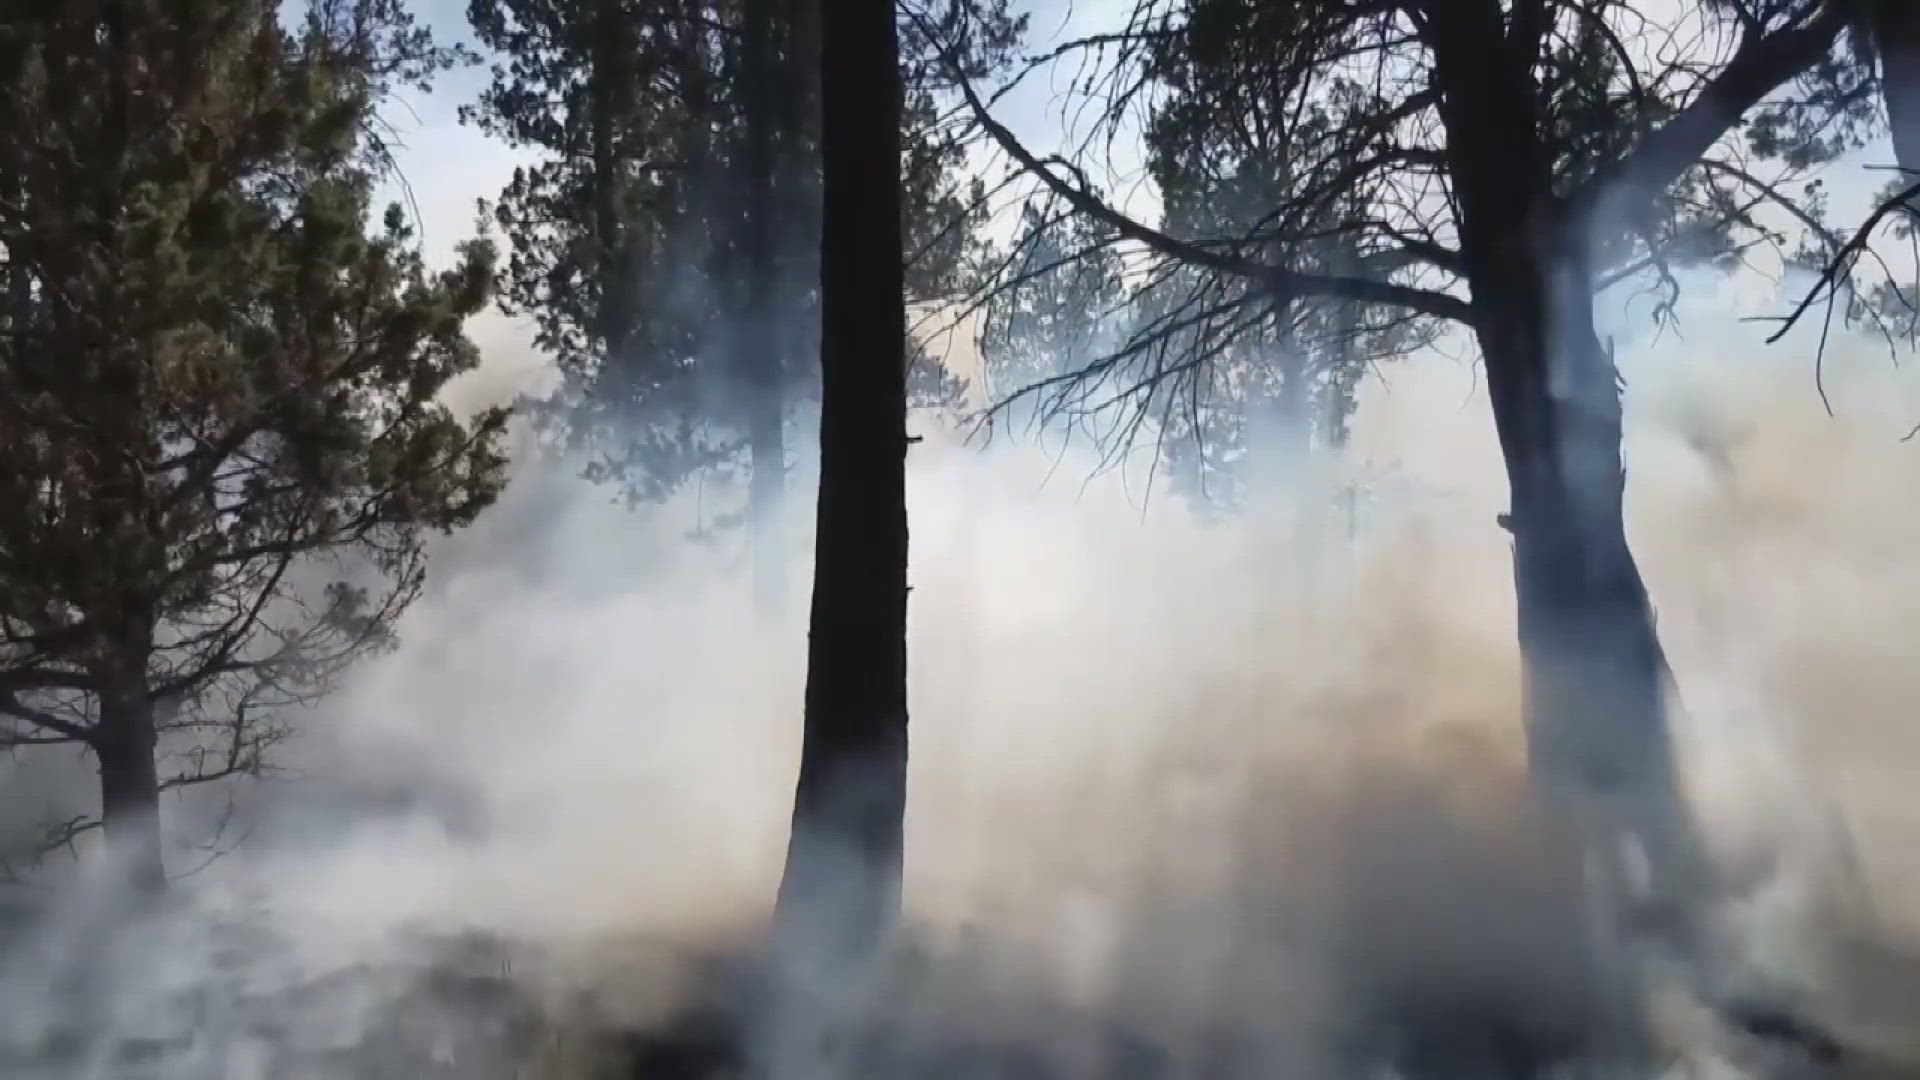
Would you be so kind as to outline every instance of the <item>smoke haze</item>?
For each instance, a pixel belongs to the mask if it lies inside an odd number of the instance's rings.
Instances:
[[[1090,452],[995,439],[984,451],[936,430],[911,459],[913,761],[905,900],[919,956],[890,975],[887,1017],[907,1054],[985,1040],[1087,1075],[1112,1074],[1115,1039],[1170,1068],[1257,1075],[1370,1068],[1386,1031],[1406,1042],[1489,1015],[1538,1042],[1572,1038],[1610,989],[1579,947],[1581,890],[1527,803],[1499,457],[1471,365],[1430,354],[1367,387],[1350,461],[1316,463],[1295,493],[1273,493],[1243,518],[1201,514],[1154,487],[1147,455],[1096,477]],[[659,510],[630,514],[563,465],[528,464],[482,524],[442,544],[429,593],[405,618],[402,646],[301,722],[281,778],[234,791],[246,842],[190,880],[162,929],[104,936],[81,874],[49,888],[59,917],[14,950],[0,977],[0,1039],[39,1050],[78,1023],[147,1046],[154,1076],[242,1077],[421,1074],[403,1055],[377,1066],[349,1053],[408,1025],[452,1075],[579,1076],[586,1032],[657,1025],[710,991],[705,962],[753,942],[770,907],[783,849],[799,740],[807,575],[801,558],[783,625],[757,623],[739,536],[687,539],[726,494],[696,491]],[[1907,500],[1920,393],[1875,343],[1836,341],[1823,367],[1834,418],[1814,392],[1811,337],[1763,348],[1765,329],[1703,292],[1675,337],[1620,318],[1628,392],[1630,521],[1687,707],[1683,737],[1695,799],[1738,889],[1725,935],[1754,985],[1810,1001],[1820,1018],[1897,1058],[1920,983],[1903,958],[1920,930],[1911,862],[1920,812],[1907,790],[1920,748],[1908,716],[1920,692],[1920,573],[1911,557],[1920,521]],[[1655,1018],[1680,1050],[1717,1058],[1725,1039],[1676,1008]],[[463,393],[503,397],[537,368],[507,353]],[[183,834],[222,816],[220,792],[169,806]],[[48,1075],[135,1076],[125,1061],[70,1056]],[[45,987],[84,955],[104,977],[59,997]],[[469,981],[410,1012],[423,984],[464,965]],[[1370,494],[1357,511],[1330,509],[1333,491],[1359,476]],[[789,530],[795,554],[807,551],[804,496]]]

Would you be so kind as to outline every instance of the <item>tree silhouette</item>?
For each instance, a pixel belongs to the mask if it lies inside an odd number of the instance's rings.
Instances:
[[[901,75],[892,0],[846,0],[824,7],[820,56],[824,193],[821,226],[821,460],[802,751],[789,848],[776,911],[775,946],[789,1019],[815,1013],[827,985],[850,982],[890,932],[897,914],[902,868],[908,737],[907,667],[906,322],[901,200]]]

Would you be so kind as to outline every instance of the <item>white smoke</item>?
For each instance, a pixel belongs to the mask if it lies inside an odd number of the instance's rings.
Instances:
[[[1539,834],[1524,787],[1499,460],[1471,366],[1430,357],[1393,370],[1361,406],[1354,458],[1396,471],[1357,522],[1319,498],[1272,498],[1241,519],[1196,514],[1168,496],[1143,506],[1144,461],[1090,481],[1091,457],[999,442],[985,453],[935,437],[913,453],[913,756],[906,898],[917,954],[889,976],[888,1015],[902,1063],[988,1048],[1070,1073],[1119,1069],[1114,1053],[1244,1076],[1368,1068],[1383,1035],[1435,1040],[1439,1029],[1571,1042],[1611,988],[1578,946],[1582,896],[1552,837]],[[739,537],[690,543],[691,501],[631,514],[563,468],[528,467],[481,525],[444,545],[430,592],[406,618],[403,645],[301,723],[285,777],[239,791],[248,840],[183,885],[175,911],[114,932],[80,877],[47,896],[51,912],[0,969],[6,1075],[220,1077],[414,1075],[434,1059],[461,1075],[580,1076],[591,1030],[659,1027],[713,991],[706,962],[751,946],[771,905],[793,785],[804,655],[805,564],[780,626],[756,622]],[[1747,886],[1727,925],[1753,984],[1806,1001],[1823,1022],[1889,1055],[1906,1055],[1915,896],[1905,855],[1920,828],[1906,789],[1920,741],[1903,719],[1920,692],[1916,515],[1905,500],[1920,394],[1871,342],[1831,345],[1824,373],[1838,416],[1821,412],[1806,341],[1768,348],[1735,311],[1695,310],[1681,339],[1648,337],[1621,349],[1629,390],[1631,523],[1686,700],[1689,776],[1721,858]],[[1672,1009],[1657,1016],[1668,1041],[1712,1057],[1721,1039]],[[1489,1047],[1425,1047],[1429,1059],[1484,1060]],[[791,540],[805,552],[806,479],[799,479]],[[62,996],[46,989],[82,969],[93,979]]]

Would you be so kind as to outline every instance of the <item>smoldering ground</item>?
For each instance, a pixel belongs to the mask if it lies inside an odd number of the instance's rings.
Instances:
[[[879,983],[888,1075],[1346,1075],[1423,1062],[1445,1075],[1481,1075],[1584,1049],[1613,988],[1581,945],[1583,896],[1569,855],[1536,820],[1525,784],[1498,457],[1470,366],[1432,356],[1392,371],[1361,407],[1354,460],[1315,467],[1238,518],[1194,513],[1151,481],[1146,457],[1089,482],[1090,454],[998,440],[985,452],[932,438],[913,452],[913,757],[906,902],[912,944]],[[561,468],[525,467],[501,507],[441,550],[432,589],[406,618],[403,645],[301,723],[280,777],[233,791],[246,842],[183,884],[172,913],[120,931],[89,906],[85,875],[45,890],[0,973],[0,1026],[11,1076],[583,1076],[618,1062],[610,1032],[671,1033],[724,989],[714,965],[750,948],[769,909],[785,840],[804,673],[805,566],[779,626],[757,621],[737,536],[694,540],[726,495],[694,491],[658,512],[629,513]],[[1837,417],[1823,415],[1804,342],[1761,349],[1762,329],[1712,307],[1688,312],[1683,336],[1625,343],[1632,527],[1688,707],[1684,741],[1695,798],[1734,888],[1722,918],[1730,983],[1808,1014],[1880,1063],[1920,1060],[1910,1016],[1920,991],[1910,859],[1920,808],[1905,788],[1920,749],[1912,729],[1920,520],[1906,496],[1920,392],[1870,343],[1833,345],[1824,372]],[[1697,1009],[1663,1001],[1647,1010],[1660,1048],[1694,1062],[1757,1069],[1768,1062]],[[224,815],[225,791],[170,805],[183,838]],[[15,806],[55,798],[43,759],[21,759]],[[1330,491],[1358,477],[1371,495],[1358,514],[1327,512]],[[795,498],[794,549],[804,551],[805,498]]]

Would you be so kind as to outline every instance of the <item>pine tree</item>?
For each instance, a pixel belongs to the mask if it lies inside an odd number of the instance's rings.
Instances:
[[[817,0],[472,0],[468,15],[481,41],[499,55],[493,83],[467,117],[486,131],[541,155],[504,190],[494,210],[510,242],[503,306],[534,321],[538,347],[554,356],[564,377],[556,394],[533,409],[557,443],[590,455],[589,476],[619,484],[636,502],[664,498],[696,474],[747,475],[749,527],[763,532],[783,499],[787,430],[798,407],[818,394],[816,373],[797,343],[816,339],[819,314],[820,123],[810,64],[819,44]],[[923,303],[955,296],[968,285],[986,209],[978,181],[965,175],[961,134],[942,111],[946,69],[910,36],[903,60],[904,237],[910,298]],[[976,71],[1004,62],[1022,25],[999,0],[984,4],[952,0],[942,21],[971,27],[967,52]],[[953,394],[923,353],[913,357],[919,397]],[[778,569],[759,559],[762,587]]]
[[[1022,206],[1020,230],[1010,251],[1000,259],[1002,278],[984,302],[978,344],[991,396],[1005,403],[1053,379],[1077,372],[1111,351],[1128,300],[1119,253],[1099,245],[1100,236],[1078,214]]]
[[[397,209],[370,223],[383,148],[369,135],[375,106],[393,85],[422,83],[450,61],[392,0],[336,0],[315,4],[292,30],[272,0],[80,0],[8,7],[0,17],[0,264],[11,302],[0,325],[0,710],[11,743],[78,742],[99,761],[105,838],[132,886],[156,892],[166,883],[158,804],[168,789],[258,770],[290,707],[326,686],[354,658],[380,646],[422,581],[424,533],[466,524],[494,497],[502,477],[499,410],[463,422],[436,399],[448,381],[478,362],[462,324],[487,302],[495,265],[488,242],[466,243],[454,268],[430,273]],[[341,558],[363,569],[336,581]]]

